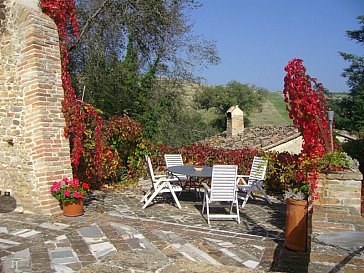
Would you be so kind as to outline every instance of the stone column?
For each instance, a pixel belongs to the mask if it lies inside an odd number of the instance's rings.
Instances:
[[[66,176],[72,177],[70,158],[69,141],[64,136],[65,121],[61,109],[61,104],[64,93],[61,80],[61,67],[58,34],[57,29],[53,21],[40,11],[37,0],[28,1],[18,0],[6,0],[5,5],[5,28],[0,37],[0,171],[0,190],[9,190],[16,199],[18,204],[18,209],[28,211],[45,214],[51,214],[59,212],[58,203],[50,194],[50,189],[52,182]]]

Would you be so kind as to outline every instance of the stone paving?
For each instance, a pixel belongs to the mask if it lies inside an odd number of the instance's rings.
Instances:
[[[201,203],[192,192],[183,192],[179,198],[182,206],[180,210],[168,199],[162,198],[142,211],[140,201],[143,192],[137,188],[121,192],[96,192],[85,207],[85,215],[78,217],[65,217],[61,215],[50,217],[36,215],[11,213],[0,213],[0,272],[157,272],[364,272],[364,259],[363,248],[352,251],[335,246],[323,244],[314,239],[317,233],[331,231],[364,231],[364,219],[349,210],[345,211],[337,210],[333,222],[328,221],[328,210],[319,209],[315,219],[323,228],[313,227],[313,238],[310,242],[310,250],[305,253],[300,253],[288,250],[284,246],[285,205],[281,200],[272,197],[272,206],[258,198],[249,202],[241,212],[241,224],[231,221],[212,221],[210,228],[201,213]]]

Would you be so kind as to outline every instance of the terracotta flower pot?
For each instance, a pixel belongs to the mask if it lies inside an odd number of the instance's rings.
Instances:
[[[63,203],[63,215],[66,216],[73,217],[83,215],[84,212],[83,207],[84,203],[84,199],[82,198],[83,199],[79,199],[79,201],[75,203]]]
[[[287,198],[286,215],[285,242],[285,246],[290,249],[301,252],[305,252],[307,247],[307,222],[308,200],[298,200],[289,198],[288,200]]]

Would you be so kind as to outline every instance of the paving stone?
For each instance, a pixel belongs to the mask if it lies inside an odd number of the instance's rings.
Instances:
[[[220,251],[224,253],[226,255],[240,263],[244,263],[242,262],[244,261],[235,254],[229,250],[224,248],[221,248]]]
[[[0,238],[0,249],[5,249],[9,247],[11,247],[15,245],[19,245],[20,243],[9,240],[3,239]]]
[[[80,234],[84,239],[87,243],[92,243],[101,242],[106,238],[105,236],[100,229],[96,224],[94,224],[90,227],[86,227],[79,229],[79,232]]]
[[[247,267],[253,269],[257,267],[259,264],[259,262],[250,260],[247,261],[242,263]]]
[[[57,235],[56,240],[59,241],[67,240],[67,239],[66,235],[60,235],[62,236],[58,236]]]
[[[17,236],[21,235],[19,234],[24,234],[31,231],[30,229],[18,229],[10,233],[10,235]]]
[[[13,254],[4,258],[2,258],[3,266],[3,271],[7,273],[10,272],[31,272],[31,267],[30,254],[29,249],[25,249],[25,250],[20,251]]]
[[[55,250],[51,250],[49,253],[50,260],[51,262],[54,266],[59,265],[65,265],[79,262],[77,255],[73,250],[72,248],[59,248]]]
[[[54,230],[60,231],[65,229],[69,227],[70,225],[65,224],[61,223],[54,223],[44,222],[39,225],[39,226],[43,228]]]
[[[343,248],[350,251],[356,251],[364,248],[364,232],[351,231],[347,231],[345,232],[337,232],[323,233],[319,235],[317,235],[315,239],[319,242],[326,244]]]
[[[74,271],[73,269],[68,266],[61,264],[55,264],[57,265],[53,265],[53,268],[55,272],[64,273],[73,273]]]
[[[111,243],[107,242],[102,242],[104,243],[91,244],[90,247],[91,250],[94,255],[97,259],[99,259],[103,256],[108,254],[111,252],[117,251],[116,249]]]
[[[198,261],[208,263],[214,265],[221,265],[221,263],[216,260],[209,255],[205,252],[199,249],[193,245],[189,243],[187,243],[182,245],[178,244],[172,244],[173,248],[181,253],[189,259],[189,260],[194,261]]]
[[[36,235],[41,233],[40,231],[32,230],[29,231],[24,233],[19,234],[17,235],[24,238],[28,238]]]
[[[0,233],[4,233],[8,234],[9,233],[7,228],[5,227],[0,227]]]

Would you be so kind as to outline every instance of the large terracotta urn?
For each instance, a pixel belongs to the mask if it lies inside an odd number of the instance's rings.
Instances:
[[[308,200],[300,200],[289,198],[288,200],[287,198],[286,215],[285,242],[285,246],[290,249],[301,252],[305,252],[307,247],[307,230]]]

